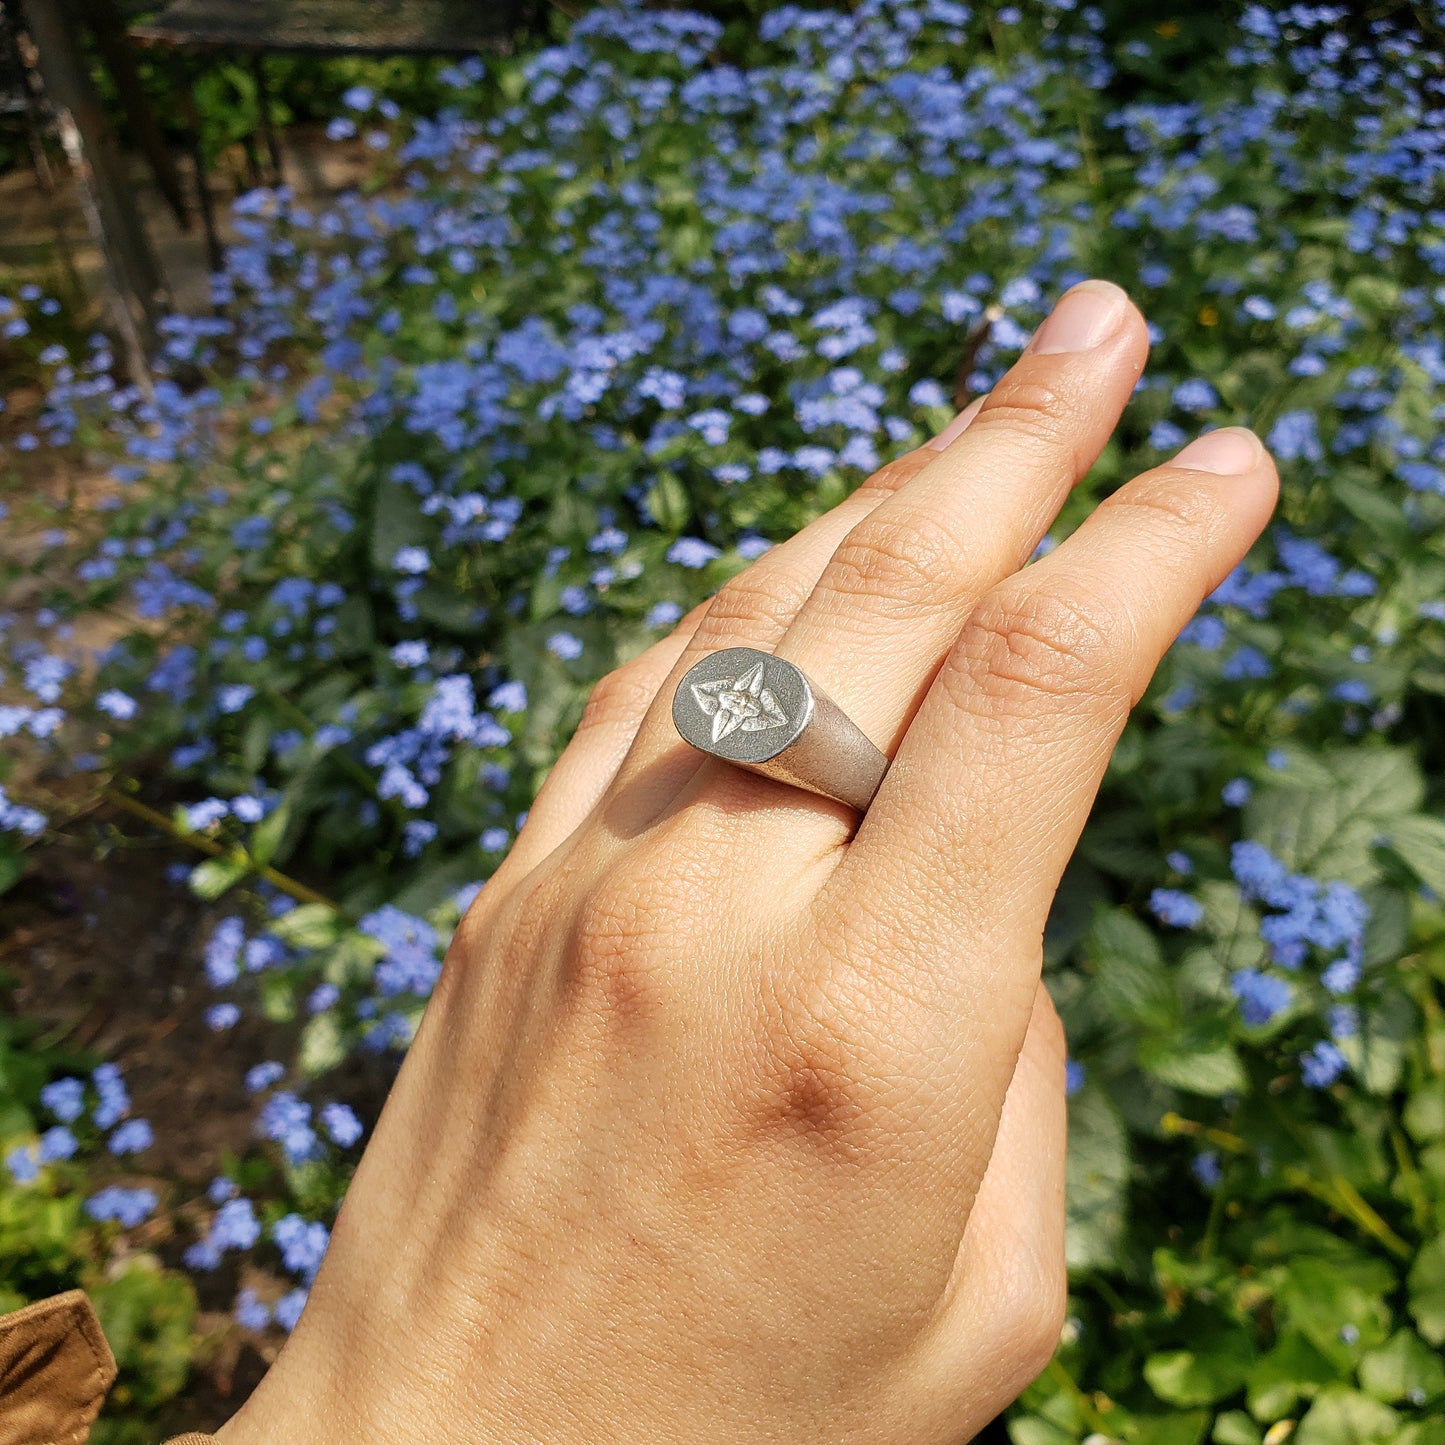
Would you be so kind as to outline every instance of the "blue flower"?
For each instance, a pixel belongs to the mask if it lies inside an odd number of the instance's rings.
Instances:
[[[429,571],[432,565],[430,556],[424,548],[414,545],[408,545],[397,550],[393,557],[392,563],[393,569],[407,575],[422,575]]]
[[[1231,989],[1239,1003],[1241,1016],[1246,1024],[1257,1026],[1267,1023],[1288,1007],[1292,999],[1292,990],[1285,980],[1250,969],[1240,969],[1231,974]]]
[[[285,1073],[285,1067],[278,1061],[271,1060],[252,1066],[245,1076],[245,1086],[249,1092],[254,1093],[263,1091],[282,1078]]]
[[[228,916],[217,924],[204,950],[204,965],[208,980],[215,987],[223,987],[233,982],[240,975],[238,962],[245,939],[244,929],[240,917]]]
[[[1204,1188],[1212,1190],[1218,1186],[1222,1178],[1222,1169],[1217,1151],[1208,1150],[1197,1153],[1191,1161],[1191,1172]]]
[[[665,600],[655,603],[645,616],[644,623],[650,628],[670,627],[680,619],[683,610],[679,603]]]
[[[1174,390],[1172,399],[1175,405],[1183,410],[1195,413],[1205,412],[1219,405],[1218,394],[1210,383],[1200,378],[1192,378],[1179,383]]]
[[[278,1090],[267,1099],[256,1120],[256,1131],[262,1137],[279,1142],[288,1162],[294,1165],[316,1156],[318,1150],[318,1138],[310,1124],[311,1106],[289,1091]]]
[[[1194,928],[1202,919],[1205,913],[1202,906],[1193,896],[1178,890],[1157,887],[1152,890],[1149,899],[1149,906],[1154,915],[1167,924],[1181,928]]]
[[[1241,776],[1230,780],[1224,787],[1221,792],[1222,801],[1227,805],[1233,807],[1241,806],[1248,801],[1252,794],[1252,786],[1248,779]]]
[[[319,1269],[329,1243],[329,1231],[319,1221],[308,1221],[298,1214],[290,1213],[278,1220],[271,1230],[272,1238],[281,1250],[284,1264],[287,1270],[304,1278],[309,1284]]]
[[[40,1095],[42,1104],[56,1118],[66,1124],[76,1121],[84,1111],[84,1086],[80,1078],[66,1077],[44,1085]]]
[[[277,1301],[273,1309],[275,1322],[288,1332],[294,1330],[306,1302],[308,1293],[305,1289],[297,1288],[288,1292]]]
[[[111,1134],[108,1146],[111,1153],[118,1156],[142,1151],[150,1147],[154,1141],[153,1130],[146,1119],[134,1118],[125,1121]]]
[[[557,632],[548,637],[547,644],[548,650],[563,660],[575,660],[584,651],[582,642],[571,633]]]
[[[249,1330],[258,1331],[265,1329],[271,1319],[271,1308],[260,1300],[253,1289],[244,1288],[238,1292],[234,1306],[234,1317],[242,1327]]]
[[[99,695],[96,700],[96,705],[99,710],[118,721],[128,720],[135,715],[138,705],[129,695],[117,689],[109,689]]]
[[[319,1116],[322,1124],[332,1141],[342,1148],[349,1148],[361,1138],[363,1127],[353,1110],[344,1103],[332,1102],[323,1106]]]
[[[1066,1061],[1065,1076],[1065,1083],[1066,1095],[1071,1096],[1076,1093],[1083,1087],[1086,1080],[1086,1067],[1077,1060],[1070,1059]]]
[[[1169,420],[1161,419],[1152,425],[1149,435],[1149,445],[1156,450],[1172,452],[1182,447],[1187,439],[1187,434],[1176,424]]]
[[[1301,1076],[1306,1086],[1316,1089],[1324,1088],[1335,1081],[1347,1066],[1347,1060],[1339,1048],[1329,1040],[1321,1040],[1301,1057]]]
[[[231,1198],[222,1204],[212,1222],[208,1238],[213,1247],[219,1250],[250,1250],[260,1238],[261,1229],[250,1200],[243,1196]]]
[[[234,1027],[241,1020],[241,1010],[235,1003],[220,1003],[207,1007],[204,1016],[208,1028],[215,1032],[224,1032]]]
[[[97,1090],[99,1100],[92,1111],[92,1120],[100,1129],[109,1129],[129,1113],[131,1105],[129,1095],[122,1080],[118,1066],[112,1063],[100,1064],[92,1073],[92,1082]]]
[[[666,556],[667,560],[689,568],[701,568],[720,554],[720,549],[704,540],[693,537],[683,537],[674,542],[668,550]]]
[[[256,690],[251,684],[226,684],[218,689],[216,695],[217,709],[224,714],[232,714],[241,710],[251,698],[255,696]]]
[[[12,1148],[5,1156],[5,1164],[16,1184],[24,1185],[34,1182],[39,1173],[40,1162],[37,1147],[29,1144]]]
[[[1372,688],[1361,679],[1346,679],[1335,683],[1329,688],[1329,695],[1337,700],[1349,703],[1367,704],[1371,702],[1374,696]]]
[[[1313,414],[1302,410],[1293,410],[1280,415],[1267,436],[1267,446],[1281,461],[1306,460],[1316,462],[1321,461],[1324,455]]]
[[[1356,960],[1347,957],[1334,960],[1324,970],[1321,976],[1321,982],[1328,991],[1335,994],[1344,994],[1352,991],[1358,986],[1361,975],[1360,965]]]
[[[46,1131],[40,1136],[38,1146],[39,1159],[42,1164],[66,1160],[72,1157],[77,1151],[78,1143],[73,1133],[63,1125],[56,1125]]]
[[[1189,855],[1180,850],[1172,850],[1166,854],[1166,861],[1174,871],[1187,875],[1194,871],[1194,864]]]
[[[136,1227],[154,1212],[159,1199],[153,1191],[140,1188],[132,1189],[112,1186],[101,1190],[87,1200],[84,1211],[96,1220],[113,1220],[128,1228]]]

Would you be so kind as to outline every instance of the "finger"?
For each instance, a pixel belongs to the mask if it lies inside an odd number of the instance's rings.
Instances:
[[[957,1160],[960,1198],[971,1199],[1034,998],[1041,935],[1050,904],[1127,717],[1177,634],[1262,532],[1278,495],[1274,465],[1256,438],[1240,428],[1200,437],[1169,465],[1137,478],[1104,500],[1065,542],[990,592],[972,613],[932,686],[851,846],[815,898],[818,926],[847,941],[846,974],[895,970],[891,983],[915,1001],[913,1069],[926,1057],[932,1071],[922,1087],[948,1156]]]
[[[655,698],[671,694],[664,684],[675,671],[680,676],[702,653],[722,645],[743,616],[742,597],[760,600],[774,608],[773,633],[779,636],[796,609],[788,596],[815,579],[832,529],[845,528],[889,495],[926,464],[941,439],[959,435],[979,409],[976,404],[962,411],[937,439],[886,464],[845,501],[782,544],[772,548],[681,620],[673,632],[629,663],[604,677],[594,688],[572,741],[549,773],[507,861],[512,868],[533,866],[572,832],[613,782]],[[814,558],[812,575],[808,571],[810,555]]]
[[[935,459],[938,453],[925,444],[885,465],[845,500],[758,559],[720,588],[690,641],[657,692],[616,778],[617,806],[611,820],[618,833],[628,837],[658,814],[705,760],[678,738],[670,705],[678,679],[706,653],[740,643],[771,651],[805,602],[838,543],[848,531]],[[967,409],[950,426],[966,428],[971,418]]]
[[[602,678],[593,688],[572,739],[547,774],[507,859],[512,869],[530,869],[570,835],[591,810],[611,782],[653,697],[696,631],[712,599],[707,599],[690,610],[667,636],[654,643],[637,656]]]
[[[1057,1347],[1067,1300],[1065,1249],[1065,1190],[1067,1126],[1065,1034],[1045,987],[1038,985],[1025,1039],[1008,1088],[991,1157],[966,1225],[944,1303],[920,1355],[922,1388],[951,1421],[989,1419],[1010,1403],[1045,1366]]]
[[[990,587],[1024,566],[1073,487],[1093,464],[1114,429],[1142,371],[1149,347],[1144,319],[1118,286],[1092,279],[1067,291],[1019,359],[986,399],[973,424],[933,462],[848,532],[776,650],[815,680],[891,756],[930,680],[973,606]]]

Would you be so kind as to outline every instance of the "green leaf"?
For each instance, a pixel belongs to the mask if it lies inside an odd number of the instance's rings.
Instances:
[[[1243,1411],[1234,1410],[1221,1413],[1216,1419],[1211,1437],[1215,1445],[1260,1445],[1262,1433],[1257,1424]]]
[[[205,900],[215,900],[251,872],[249,860],[243,855],[229,854],[223,857],[207,859],[192,870],[189,881],[192,892]]]
[[[1416,1257],[1407,1277],[1409,1308],[1421,1334],[1431,1344],[1437,1346],[1445,1345],[1445,1234],[1434,1238],[1424,1245]]]
[[[1331,484],[1334,494],[1350,513],[1381,538],[1389,542],[1402,543],[1409,538],[1411,529],[1405,514],[1395,498],[1379,487],[1338,476]]]
[[[1418,811],[1425,788],[1414,756],[1404,748],[1332,748],[1318,760],[1330,779],[1328,786],[1298,787],[1283,782],[1262,787],[1247,804],[1244,813],[1245,833],[1271,849],[1292,872],[1328,879],[1342,879],[1358,886],[1373,882],[1379,871],[1373,855],[1375,836],[1391,830],[1401,818]]]
[[[1320,1394],[1294,1434],[1291,1445],[1382,1445],[1393,1437],[1401,1422],[1394,1410],[1365,1394],[1342,1388],[1332,1388]]]
[[[1396,853],[1420,880],[1441,896],[1445,898],[1445,821],[1430,815],[1414,815],[1394,820],[1388,828],[1389,848]]]
[[[1409,997],[1399,990],[1393,990],[1372,1001],[1369,1009],[1361,1009],[1358,1030],[1353,1036],[1339,1040],[1338,1045],[1352,1069],[1368,1091],[1380,1096],[1392,1094],[1400,1084],[1407,1045],[1414,1034],[1418,1020],[1417,1012]]]
[[[7,846],[3,839],[0,839],[0,894],[4,894],[18,882],[24,870],[25,855],[20,849]]]
[[[1389,1332],[1392,1314],[1383,1296],[1397,1284],[1394,1272],[1380,1260],[1368,1257],[1353,1260],[1305,1255],[1291,1258],[1275,1299],[1278,1316],[1309,1339],[1319,1352],[1339,1368],[1349,1368],[1367,1350],[1384,1342]]]
[[[1431,1397],[1445,1390],[1445,1364],[1412,1330],[1400,1329],[1382,1346],[1369,1352],[1361,1359],[1358,1370],[1360,1382],[1366,1391],[1378,1399],[1389,1402],[1405,1399],[1413,1395],[1419,1398]]]
[[[1445,1136],[1445,1078],[1432,1078],[1415,1091],[1406,1103],[1403,1115],[1404,1127],[1416,1141],[1425,1142]]]
[[[333,1011],[327,1010],[312,1017],[303,1030],[298,1053],[298,1065],[303,1073],[314,1078],[338,1066],[346,1056],[348,1041],[344,1036],[339,1019]]]
[[[1214,1097],[1243,1090],[1248,1081],[1236,1048],[1223,1034],[1221,1021],[1198,1021],[1171,1035],[1142,1041],[1139,1051],[1139,1061],[1142,1068],[1162,1082],[1199,1095]]]
[[[269,865],[281,844],[290,818],[290,806],[288,802],[283,802],[262,820],[251,832],[248,850],[258,869]]]
[[[341,926],[339,917],[332,909],[321,903],[309,903],[300,905],[268,923],[268,930],[282,942],[299,949],[312,950],[323,948],[335,942]]]
[[[1153,931],[1134,915],[1120,908],[1100,910],[1089,929],[1087,951],[1094,961],[1094,988],[1105,1009],[1117,1020],[1168,1029],[1177,1017],[1177,998],[1164,964],[1159,943]]]
[[[1165,1402],[1185,1406],[1197,1406],[1214,1404],[1234,1394],[1243,1387],[1253,1357],[1247,1337],[1239,1332],[1219,1335],[1198,1351],[1183,1349],[1151,1355],[1144,1364],[1144,1378],[1156,1395]]]
[[[1136,1415],[1131,1423],[1128,1438],[1132,1445],[1201,1445],[1209,1424],[1209,1415],[1203,1411],[1172,1412],[1166,1415]]]
[[[1125,1194],[1129,1173],[1129,1158],[1125,1132],[1116,1107],[1102,1090],[1088,1086],[1070,1098],[1067,1173],[1067,1259],[1071,1270],[1095,1268],[1107,1271],[1116,1268],[1125,1224]]]
[[[373,568],[383,576],[392,576],[392,564],[397,552],[407,545],[424,545],[430,540],[433,529],[432,524],[420,513],[420,500],[416,493],[404,483],[383,480],[377,487],[370,539],[370,555]]]
[[[662,530],[673,535],[680,533],[691,517],[692,507],[686,488],[675,473],[665,470],[658,473],[656,479],[646,495],[646,506]]]

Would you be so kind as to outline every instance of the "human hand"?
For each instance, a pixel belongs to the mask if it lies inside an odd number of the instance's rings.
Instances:
[[[1063,1256],[1064,1044],[1040,977],[1043,922],[1120,732],[1166,648],[1266,525],[1277,492],[1272,462],[1249,433],[1224,430],[1116,491],[1058,548],[1028,563],[1066,496],[1103,447],[1144,366],[1144,321],[1117,288],[1093,281],[1069,292],[1009,374],[935,443],[889,465],[846,501],[742,572],[668,637],[601,682],[509,855],[462,921],[426,1015],[339,1215],[328,1254],[296,1331],[253,1398],[220,1433],[225,1445],[302,1442],[839,1442],[922,1445],[966,1440],[1042,1368],[1057,1343],[1066,1290]],[[677,738],[669,706],[678,678],[704,653],[742,644],[798,663],[895,760],[867,815],[696,753]]]

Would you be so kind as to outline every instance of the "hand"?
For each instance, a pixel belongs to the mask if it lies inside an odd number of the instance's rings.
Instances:
[[[1057,1343],[1066,1291],[1063,1257],[1064,1043],[1039,975],[1044,919],[1126,718],[1176,634],[1262,531],[1277,495],[1272,462],[1249,432],[1218,431],[1108,497],[1064,543],[1025,566],[1067,495],[1103,447],[1143,368],[1144,322],[1118,288],[1091,281],[1069,293],[997,388],[931,444],[886,467],[842,504],[742,572],[667,638],[601,682],[511,852],[460,925],[434,996],[340,1214],[328,1254],[298,1328],[254,1397],[220,1434],[226,1445],[299,1442],[847,1442],[919,1445],[967,1440],[1043,1367]],[[868,815],[693,752],[676,737],[669,710],[675,682],[705,652],[745,643],[794,660],[895,760]]]

